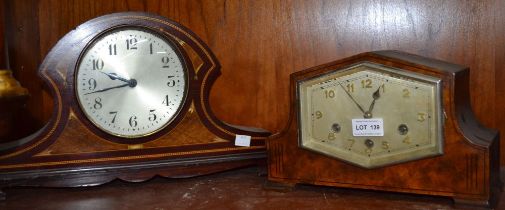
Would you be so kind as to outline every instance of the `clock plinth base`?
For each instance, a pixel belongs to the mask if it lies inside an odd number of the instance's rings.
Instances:
[[[117,179],[128,182],[141,182],[149,180],[156,176],[167,178],[186,178],[212,174],[218,172],[255,165],[265,165],[265,152],[259,151],[258,152],[239,155],[228,155],[216,156],[198,160],[193,160],[189,159],[184,161],[180,160],[176,161],[158,161],[119,165],[112,165],[101,168],[82,168],[78,170],[70,168],[66,169],[40,170],[6,173],[2,175],[0,182],[0,200],[5,199],[6,195],[1,189],[12,187],[75,187],[96,186],[108,183]]]

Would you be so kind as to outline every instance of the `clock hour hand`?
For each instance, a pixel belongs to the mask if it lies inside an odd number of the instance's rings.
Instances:
[[[363,117],[368,118],[372,118],[372,111],[374,107],[375,101],[380,98],[380,88],[382,85],[372,94],[373,99],[372,103],[371,103],[368,111],[366,113],[365,111],[365,116]]]
[[[365,113],[365,112],[361,105],[359,105],[359,104],[352,96],[342,85],[341,83],[340,86],[350,98],[357,106],[361,111],[364,115]]]
[[[128,86],[130,86],[130,84],[126,83],[128,84],[124,84],[116,86],[111,87],[98,90],[91,92],[83,94],[86,95],[94,93],[103,92],[113,89],[120,88]]]
[[[136,84],[136,80],[132,79],[126,79],[117,75],[116,73],[108,73],[101,71],[100,72],[106,75],[112,80],[116,80],[116,79],[127,83],[132,87],[134,87]]]

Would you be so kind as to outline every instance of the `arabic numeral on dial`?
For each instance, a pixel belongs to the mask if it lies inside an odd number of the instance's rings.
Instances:
[[[137,42],[138,42],[136,38],[131,38],[126,40],[127,50],[137,49]]]
[[[149,115],[148,120],[151,121],[155,121],[157,118],[156,114],[154,112],[156,111],[154,109],[149,111]]]
[[[109,114],[113,115],[112,118],[111,123],[115,123],[115,120],[117,115],[117,111],[112,111],[114,112],[109,112]]]
[[[92,60],[93,66],[93,70],[102,70],[104,66],[104,61],[102,59],[98,58],[99,59],[94,59]]]
[[[100,97],[96,97],[98,98],[95,98],[95,105],[94,103],[93,108],[97,109],[101,109],[102,107],[102,102],[101,104],[102,99]]]
[[[334,98],[335,96],[335,92],[332,90],[327,90],[323,91],[325,92],[325,97],[328,98]]]
[[[406,137],[401,141],[406,144],[410,144],[411,142],[411,140],[409,136]]]
[[[328,134],[328,140],[335,140],[336,138],[334,133],[332,132]]]
[[[316,111],[315,114],[316,119],[319,119],[323,117],[323,113],[320,111]]]
[[[355,142],[355,140],[353,139],[348,139],[348,142],[349,144],[348,148],[350,151],[353,146]]]
[[[168,88],[169,87],[174,87],[176,83],[176,81],[174,80],[170,81],[167,83]]]
[[[410,96],[410,91],[408,89],[404,89],[402,90],[403,96],[402,94],[403,98],[409,98]]]
[[[169,98],[167,94],[164,98],[164,101],[163,99],[162,104],[166,105],[167,106],[171,105],[170,104]]]
[[[167,82],[167,86],[170,87],[174,87],[175,86],[177,81],[172,79],[174,76],[168,76],[169,82]]]
[[[426,119],[427,114],[420,112],[418,113],[417,114],[417,120],[420,122],[424,122]]]
[[[362,89],[363,88],[372,88],[372,81],[371,79],[367,79],[365,80],[361,80]]]
[[[169,67],[170,58],[167,56],[165,56],[161,58],[162,66],[162,68],[169,68],[170,66]]]
[[[370,148],[366,148],[365,150],[365,154],[366,152],[370,158],[370,156],[371,152],[372,154],[372,149]]]
[[[116,44],[110,44],[109,47],[109,55],[117,55],[117,49]]]
[[[350,83],[346,85],[348,93],[349,92],[354,92],[354,84],[352,83]]]
[[[88,85],[89,85],[88,89],[91,90],[95,90],[97,86],[97,83],[95,79],[94,78],[90,78],[88,81]]]
[[[387,141],[383,141],[382,144],[382,148],[386,150],[390,148],[388,147],[390,147],[388,142]]]
[[[132,127],[136,127],[138,125],[137,118],[136,116],[131,116],[129,119],[129,125]]]
[[[151,42],[149,46],[150,52],[150,54],[153,54],[153,46]]]

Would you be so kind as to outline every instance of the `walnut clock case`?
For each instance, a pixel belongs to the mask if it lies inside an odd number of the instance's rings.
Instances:
[[[157,175],[165,177],[186,177],[211,173],[263,162],[265,158],[265,139],[270,133],[261,129],[239,127],[224,123],[214,116],[209,106],[209,94],[212,84],[220,74],[218,61],[207,46],[192,32],[178,23],[152,14],[130,12],[112,14],[96,18],[81,25],[62,38],[46,57],[39,70],[39,75],[46,83],[54,99],[54,111],[50,120],[40,131],[26,138],[0,145],[0,187],[17,186],[87,186],[105,183],[117,178],[128,181],[144,181]],[[251,147],[235,147],[233,141],[237,134],[252,136]]]
[[[456,203],[493,207],[503,186],[499,176],[499,134],[495,131],[481,126],[474,117],[469,104],[469,69],[462,66],[397,51],[378,51],[365,53],[291,74],[290,78],[291,110],[288,125],[281,133],[271,136],[267,142],[269,180],[287,187],[299,183],[445,196],[452,197]]]

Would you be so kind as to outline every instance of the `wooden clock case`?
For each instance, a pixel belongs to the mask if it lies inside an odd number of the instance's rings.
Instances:
[[[212,84],[220,74],[220,64],[207,46],[190,30],[175,22],[162,17],[146,13],[125,12],[98,17],[83,24],[63,37],[50,52],[39,69],[39,75],[44,81],[53,97],[55,109],[49,122],[40,130],[32,135],[22,139],[0,145],[0,188],[12,186],[39,186],[62,187],[89,186],[101,184],[117,179],[134,182],[147,180],[155,176],[172,177],[187,177],[211,173],[254,164],[265,163],[265,139],[270,133],[264,130],[230,125],[219,120],[213,113],[209,105],[209,94]],[[170,125],[154,135],[137,139],[123,139],[109,135],[98,129],[87,119],[79,108],[74,89],[74,75],[78,61],[84,49],[99,35],[117,27],[140,27],[154,31],[172,42],[181,53],[189,75],[189,84],[188,93],[181,112]],[[252,136],[251,147],[236,147],[233,141],[237,134]]]
[[[502,183],[499,176],[499,132],[484,127],[478,123],[471,109],[469,102],[469,68],[441,61],[396,51],[378,51],[361,54],[291,74],[290,79],[290,118],[287,126],[282,132],[271,137],[267,140],[268,160],[268,178],[272,185],[293,186],[298,183],[399,192],[433,195],[452,197],[457,204],[465,204],[492,207],[496,203],[498,195],[502,188]],[[298,132],[299,124],[296,89],[297,81],[345,68],[353,64],[365,61],[433,76],[442,79],[442,102],[444,117],[444,150],[442,155],[374,169],[366,169],[326,156],[301,148],[298,143]]]

